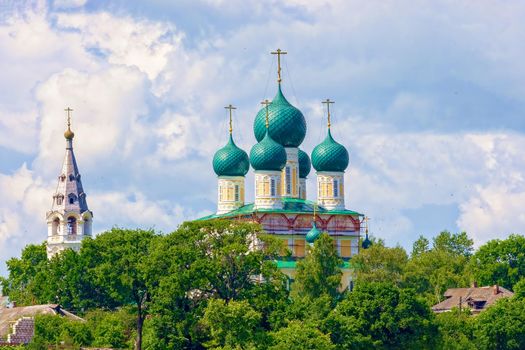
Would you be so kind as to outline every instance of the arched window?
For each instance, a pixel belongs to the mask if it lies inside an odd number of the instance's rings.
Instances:
[[[69,177],[69,181],[74,181],[75,180],[75,176],[72,174],[70,174]]]
[[[239,185],[235,185],[235,200],[237,203],[240,199],[240,194]]]
[[[57,205],[61,205],[63,200],[63,196],[62,195],[58,195],[56,198],[56,203]]]
[[[287,195],[291,194],[291,171],[290,167],[286,167],[285,170],[285,176],[286,186],[285,191]]]
[[[58,235],[60,230],[60,222],[59,218],[55,218],[52,223],[52,235]]]
[[[334,180],[333,183],[333,193],[334,197],[338,197],[339,195],[339,182],[338,180]]]
[[[76,235],[77,231],[77,222],[75,217],[69,217],[67,220],[67,231],[68,235]]]
[[[84,229],[83,231],[84,235],[91,235],[91,225],[92,223],[89,217],[85,217],[84,220]]]
[[[75,194],[71,193],[71,195],[70,193],[68,197],[69,199],[69,204],[74,204],[76,200],[76,198]]]
[[[275,180],[273,177],[270,181],[271,183],[270,187],[271,191],[271,196],[276,196],[276,187]]]

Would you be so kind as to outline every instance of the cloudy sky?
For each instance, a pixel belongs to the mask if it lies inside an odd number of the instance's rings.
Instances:
[[[166,233],[176,228],[180,222],[213,212],[216,205],[216,179],[210,164],[214,151],[227,141],[227,114],[223,107],[231,102],[238,107],[234,116],[236,142],[247,151],[255,142],[251,127],[261,99],[274,97],[276,89],[276,61],[268,52],[279,47],[288,51],[283,63],[283,90],[288,99],[302,111],[308,121],[308,133],[302,148],[308,152],[325,137],[321,100],[328,97],[336,101],[333,110],[334,137],[349,149],[351,162],[346,175],[346,207],[370,215],[373,235],[409,248],[418,235],[432,236],[441,230],[466,230],[478,243],[525,231],[525,3],[521,1],[332,1],[162,0],[138,1],[68,0],[41,1],[0,0],[0,274],[5,271],[4,260],[17,255],[25,244],[42,242],[46,237],[45,213],[49,208],[64,154],[65,106],[72,106],[75,149],[90,209],[94,212],[94,231],[99,232],[114,226],[155,228]],[[248,200],[253,199],[253,174],[247,176]],[[313,172],[308,183],[310,194],[316,193]]]

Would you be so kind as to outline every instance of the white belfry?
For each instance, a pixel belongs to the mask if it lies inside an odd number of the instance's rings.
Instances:
[[[81,178],[73,150],[73,142],[74,134],[71,130],[70,125],[70,113],[73,109],[67,108],[68,128],[64,134],[66,141],[66,150],[62,170],[58,178],[58,184],[53,199],[51,210],[46,214],[46,218],[48,227],[47,250],[47,255],[49,259],[58,253],[68,248],[79,250],[83,237],[92,235],[92,223],[93,213],[89,210],[86,199],[86,195],[83,189]]]

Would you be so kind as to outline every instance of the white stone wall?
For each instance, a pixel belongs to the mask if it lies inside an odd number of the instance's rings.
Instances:
[[[298,148],[285,148],[287,156],[287,160],[285,168],[283,168],[281,178],[282,184],[281,191],[282,197],[286,197],[299,198],[299,173],[298,152]]]
[[[344,172],[317,172],[317,192],[318,204],[329,210],[343,209],[345,208],[344,197]]]
[[[254,209],[281,209],[283,206],[281,194],[281,171],[264,171],[260,170],[255,172],[255,198]]]
[[[244,205],[245,189],[245,178],[241,176],[220,176],[218,179],[218,201],[217,214],[223,214],[229,212],[238,208]]]

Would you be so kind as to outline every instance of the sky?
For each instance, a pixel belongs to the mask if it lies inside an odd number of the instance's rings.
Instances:
[[[0,274],[5,273],[5,260],[18,255],[25,244],[42,242],[47,238],[46,213],[50,208],[64,154],[65,107],[73,108],[74,147],[90,209],[94,212],[93,231],[101,232],[112,227],[151,228],[168,233],[181,223],[216,211],[217,181],[210,162],[215,151],[227,142],[227,104],[234,104],[234,139],[247,152],[255,142],[252,127],[261,100],[276,95],[276,58],[269,53],[279,47],[289,53],[283,57],[283,93],[307,118],[308,132],[301,148],[309,153],[326,136],[325,118],[321,101],[327,98],[337,101],[331,108],[333,137],[348,148],[351,162],[345,174],[347,208],[369,215],[372,235],[409,249],[419,235],[431,237],[443,230],[466,231],[478,246],[489,240],[525,231],[525,21],[525,1],[444,1],[296,0],[284,1],[236,0],[158,0],[142,1],[64,0],[44,1],[0,0]],[[253,201],[253,171],[246,177],[247,201]],[[315,175],[312,170],[308,182],[309,199],[315,199]]]

